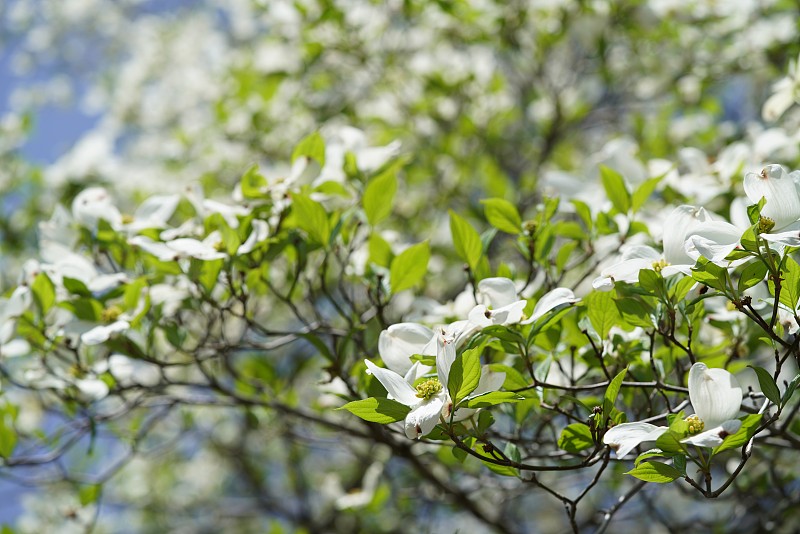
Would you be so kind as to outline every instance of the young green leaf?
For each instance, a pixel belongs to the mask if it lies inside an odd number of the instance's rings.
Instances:
[[[52,307],[55,302],[56,293],[55,292],[55,287],[48,275],[41,271],[35,278],[31,285],[31,289],[36,303],[42,315],[43,315]]]
[[[325,144],[323,139],[319,132],[314,132],[301,140],[296,146],[292,154],[292,163],[299,157],[307,157],[316,160],[318,164],[322,167],[325,165]]]
[[[756,373],[761,390],[765,397],[776,405],[780,405],[781,397],[780,392],[771,374],[763,368],[751,365],[747,366],[752,368]]]
[[[454,360],[448,378],[448,388],[452,401],[456,406],[463,399],[469,395],[478,385],[481,375],[481,370],[480,357],[484,347],[476,347],[465,351]]]
[[[625,473],[639,479],[647,482],[662,483],[668,483],[682,477],[681,472],[669,465],[659,462],[652,462],[648,461],[640,464],[629,472]]]
[[[594,446],[594,442],[589,427],[583,423],[572,423],[563,429],[558,440],[558,445],[561,449],[572,453],[576,453]]]
[[[390,399],[369,397],[371,398],[349,402],[336,410],[346,410],[367,421],[383,424],[393,423],[404,419],[409,412],[410,408],[396,401]]]
[[[482,247],[480,235],[466,220],[450,209],[450,228],[455,249],[458,255],[473,271],[477,266],[482,254]]]
[[[492,406],[503,403],[513,402],[517,402],[525,399],[514,392],[500,391],[494,391],[471,397],[469,397],[463,402],[461,407],[472,408],[483,408]]]
[[[597,332],[601,339],[605,339],[612,327],[619,323],[621,317],[613,297],[613,292],[606,292],[596,291],[589,294],[584,300],[585,307],[589,318],[592,325]]]
[[[331,234],[330,221],[327,213],[322,205],[305,195],[299,194],[292,195],[292,209],[295,215],[295,220],[298,227],[306,232],[311,240],[323,246],[327,244]]]
[[[762,414],[749,414],[743,420],[739,431],[726,437],[721,445],[713,449],[712,455],[715,455],[725,450],[740,447],[747,443],[754,434],[762,418]]]
[[[603,406],[605,414],[609,414],[613,407],[620,390],[623,381],[627,372],[627,368],[616,375],[610,382],[604,396]]]
[[[512,234],[519,234],[522,230],[522,221],[519,213],[516,207],[508,201],[498,198],[480,200],[484,207],[484,213],[489,223],[496,228],[501,231]]]
[[[623,177],[617,172],[605,166],[600,165],[601,180],[604,188],[609,199],[618,211],[624,214],[628,213],[631,207],[631,196],[625,184]]]
[[[427,241],[409,247],[404,251],[392,260],[390,270],[390,286],[393,293],[397,293],[404,290],[412,287],[421,281],[425,276],[430,255],[429,245]]]
[[[740,293],[764,280],[765,276],[767,275],[768,269],[767,265],[763,262],[759,260],[749,264],[742,270],[738,284],[738,289]],[[787,257],[787,261],[791,259]]]
[[[370,181],[365,188],[362,201],[365,213],[368,221],[370,225],[374,226],[384,219],[391,213],[393,200],[397,189],[397,180],[394,172],[388,172],[379,175]]]

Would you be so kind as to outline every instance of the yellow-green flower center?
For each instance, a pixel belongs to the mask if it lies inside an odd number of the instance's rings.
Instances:
[[[123,214],[121,220],[122,224],[129,224],[133,223],[135,219],[132,215],[128,214]]]
[[[757,233],[761,234],[762,233],[769,233],[775,226],[775,220],[769,217],[760,216],[759,219],[757,229]]]
[[[659,273],[666,267],[670,265],[666,260],[662,258],[662,259],[656,261],[652,263],[652,266],[653,270]]]
[[[696,415],[691,415],[684,420],[688,423],[688,429],[690,434],[693,435],[703,431],[704,427],[704,422]]]
[[[439,378],[430,378],[418,384],[416,387],[417,394],[415,395],[419,398],[425,399],[429,399],[438,393],[442,389],[442,385],[438,379]]]
[[[106,308],[102,311],[101,318],[103,322],[110,323],[118,319],[123,311],[118,305],[113,305]]]

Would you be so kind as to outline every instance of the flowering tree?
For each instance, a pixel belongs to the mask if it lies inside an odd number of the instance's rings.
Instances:
[[[670,529],[692,526],[790,529],[796,517],[800,332],[800,194],[798,174],[796,87],[796,5],[741,3],[733,13],[716,12],[714,2],[586,2],[540,3],[310,2],[229,3],[180,19],[132,3],[95,9],[33,12],[19,1],[9,19],[28,30],[20,57],[35,64],[37,41],[71,39],[103,17],[102,32],[81,37],[105,45],[121,66],[98,74],[86,98],[102,114],[97,127],[55,163],[38,171],[17,149],[29,125],[21,114],[9,113],[3,157],[7,200],[19,213],[3,222],[8,284],[0,300],[0,452],[4,473],[53,497],[32,500],[12,531],[62,530],[391,532],[422,528],[435,531],[605,531],[645,517]],[[727,102],[738,90],[760,114],[736,116]],[[66,48],[46,58],[69,65]],[[129,19],[134,29],[120,36],[112,30]],[[651,54],[652,40],[675,54]],[[164,71],[161,51],[176,61]]]

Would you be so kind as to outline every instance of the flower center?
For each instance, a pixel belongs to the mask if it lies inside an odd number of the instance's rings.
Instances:
[[[652,267],[655,272],[659,273],[666,267],[670,265],[666,260],[662,258],[652,263]]]
[[[128,214],[123,214],[122,217],[121,222],[124,224],[129,224],[133,223],[135,219],[132,215]]]
[[[122,314],[123,310],[117,305],[113,305],[106,308],[102,311],[101,318],[103,322],[110,323],[118,319],[118,317]]]
[[[769,217],[760,216],[757,227],[757,233],[761,234],[762,233],[769,233],[775,226],[775,220]]]
[[[431,378],[422,382],[415,387],[417,392],[416,397],[421,398],[427,400],[437,394],[442,389],[442,385],[438,379],[439,378]]]
[[[704,422],[696,415],[692,415],[684,419],[688,424],[688,429],[690,434],[694,435],[700,432],[704,429]]]

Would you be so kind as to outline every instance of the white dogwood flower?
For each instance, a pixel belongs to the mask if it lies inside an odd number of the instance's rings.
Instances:
[[[650,247],[643,245],[628,246],[623,252],[621,261],[601,271],[601,275],[593,281],[593,288],[600,290],[611,290],[617,281],[633,283],[638,281],[640,269],[651,269],[660,272],[666,277],[678,273],[690,274],[691,267],[695,265],[697,259],[688,253],[685,246],[688,237],[694,234],[701,225],[712,221],[712,217],[704,208],[687,205],[681,205],[674,209],[665,220],[662,240],[663,244],[663,254]]]
[[[798,61],[794,60],[790,61],[787,76],[778,81],[773,87],[773,93],[765,102],[762,109],[762,116],[765,121],[772,122],[778,119],[795,103],[800,101],[800,68],[798,68]]]
[[[718,368],[709,368],[703,363],[698,362],[691,367],[688,379],[688,385],[690,401],[695,413],[685,419],[689,424],[690,435],[681,442],[706,447],[715,447],[721,444],[726,436],[738,432],[742,422],[734,418],[739,412],[742,399],[742,390],[736,378],[726,370]],[[632,422],[617,425],[607,431],[602,441],[616,451],[617,457],[622,458],[641,443],[656,440],[667,431],[667,427],[653,425],[645,422]]]
[[[788,174],[779,164],[768,165],[759,173],[750,172],[745,175],[743,184],[746,195],[754,205],[764,198],[766,203],[761,210],[761,218],[758,224],[759,235],[766,240],[775,243],[788,246],[800,246],[800,193],[797,185],[800,180],[800,171],[794,171]]]

